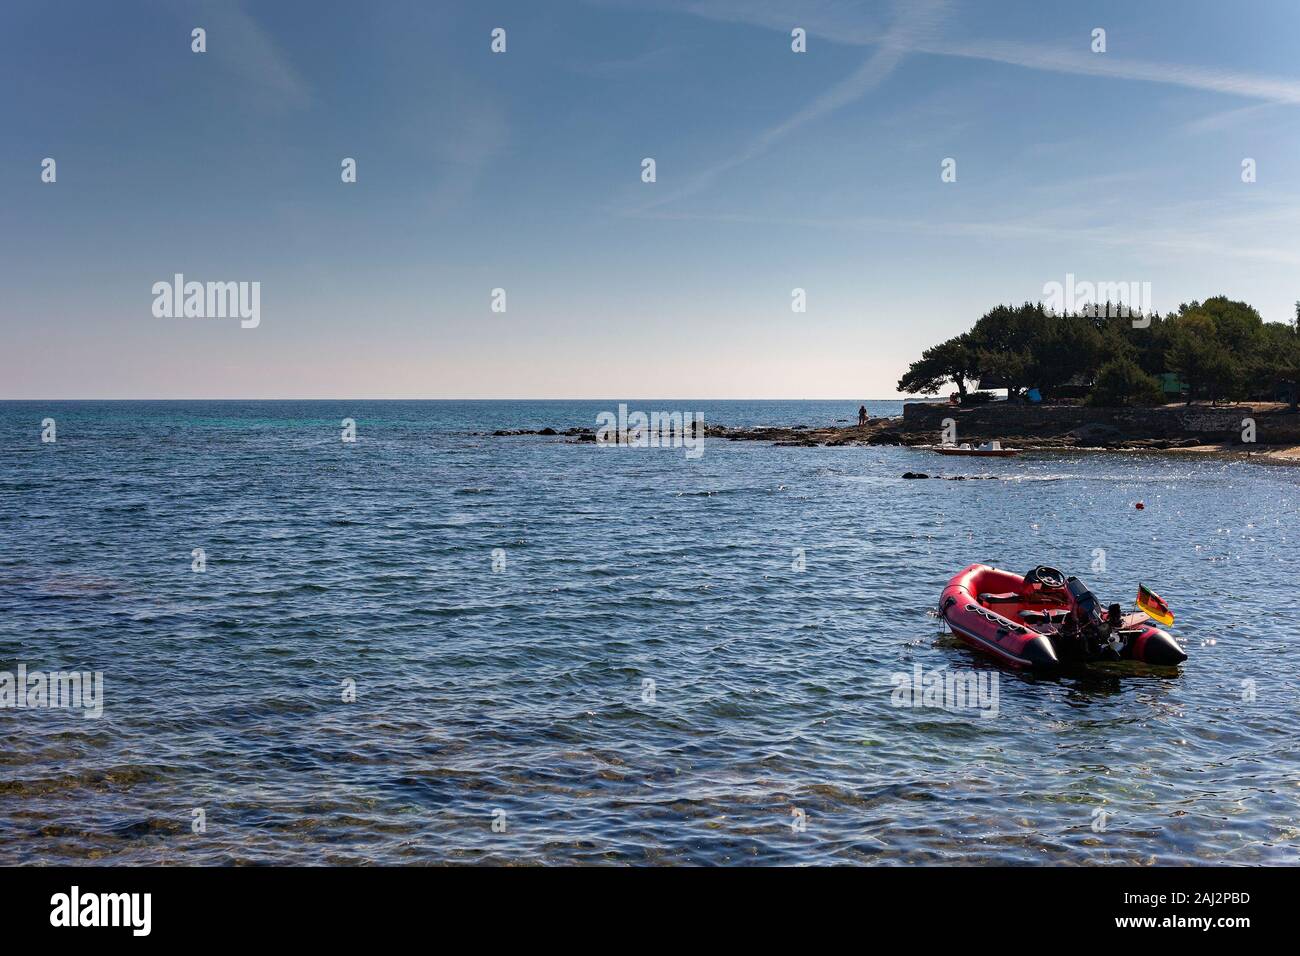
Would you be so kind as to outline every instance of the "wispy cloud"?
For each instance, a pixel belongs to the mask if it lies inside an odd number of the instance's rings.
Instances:
[[[638,55],[622,59],[593,62],[582,61],[571,64],[570,68],[576,73],[610,79],[636,75],[644,72],[668,68],[678,57],[680,51],[676,48],[664,46],[651,48]]]
[[[1214,231],[1197,230],[1193,223],[1204,220],[1203,209],[1168,209],[1164,211],[1172,224],[1162,228],[1134,230],[1130,224],[1082,226],[1083,216],[1096,211],[1088,208],[1054,210],[1028,217],[994,220],[962,221],[869,216],[863,217],[785,217],[738,213],[643,212],[646,219],[826,229],[884,235],[903,233],[946,238],[961,237],[985,240],[1016,240],[1033,243],[1060,242],[1073,249],[1079,242],[1158,251],[1177,256],[1202,255],[1211,260],[1229,258],[1288,265],[1300,265],[1300,249],[1263,245],[1245,238],[1257,234],[1261,226],[1283,223],[1300,228],[1300,202],[1293,201],[1248,215],[1213,217]]]
[[[435,159],[442,166],[442,173],[430,199],[431,207],[435,212],[444,212],[467,203],[487,166],[503,149],[509,138],[509,128],[503,111],[489,99],[481,98],[477,109],[458,115],[453,122],[444,122],[438,141],[433,147]]]
[[[891,46],[909,52],[982,60],[1050,72],[1167,84],[1277,103],[1300,105],[1300,80],[1246,73],[1238,71],[1123,58],[1111,53],[1097,55],[1088,50],[1001,40],[947,40],[933,30],[896,32],[883,29],[859,10],[836,3],[810,3],[791,10],[788,4],[777,6],[768,3],[731,0],[700,0],[684,9],[700,17],[787,31],[795,20],[814,36],[838,44]]]
[[[906,56],[908,44],[916,42],[935,26],[946,0],[898,0],[896,17],[886,30],[878,47],[854,73],[815,97],[801,109],[760,133],[742,149],[697,173],[681,187],[658,198],[641,208],[651,209],[677,201],[706,189],[725,173],[768,152],[782,140],[803,126],[853,103],[881,84]],[[788,17],[784,29],[790,28]]]
[[[203,5],[203,23],[208,33],[209,55],[258,90],[258,103],[288,108],[300,108],[310,103],[311,93],[307,83],[279,49],[265,29],[233,2],[208,2]]]
[[[510,129],[505,110],[497,96],[481,88],[469,78],[445,70],[425,77],[429,93],[413,97],[405,109],[402,121],[392,126],[404,153],[416,163],[427,166],[427,181],[422,178],[422,187],[428,186],[425,198],[431,211],[440,214],[463,207],[473,200],[475,190],[484,172],[506,147],[510,138]]]
[[[1237,125],[1259,114],[1275,110],[1279,103],[1266,102],[1214,113],[1194,120],[1186,124],[1184,128],[1189,133],[1202,133],[1219,132]]]
[[[995,62],[1033,70],[1110,79],[1151,82],[1225,94],[1261,101],[1243,109],[1211,117],[1188,128],[1195,132],[1243,119],[1252,112],[1281,104],[1300,105],[1300,80],[1264,76],[1231,70],[1128,59],[1111,54],[1097,55],[1086,49],[1068,49],[1019,41],[950,39],[943,35],[943,18],[949,11],[949,0],[931,0],[910,3],[900,0],[890,7],[863,8],[835,2],[808,2],[791,11],[790,4],[759,0],[696,0],[675,8],[706,19],[740,23],[788,33],[793,25],[803,26],[813,38],[837,44],[875,48],[862,65],[850,75],[814,98],[798,111],[758,134],[738,151],[702,169],[675,190],[666,191],[640,207],[640,212],[660,208],[704,191],[730,171],[765,154],[796,130],[855,102],[880,86],[909,54],[925,54]]]
[[[1242,73],[1230,70],[1185,66],[1164,62],[1148,62],[1058,48],[1033,46],[1022,42],[994,41],[941,42],[921,42],[912,49],[919,52],[984,60],[1051,72],[1168,84],[1285,104],[1300,105],[1300,81]]]

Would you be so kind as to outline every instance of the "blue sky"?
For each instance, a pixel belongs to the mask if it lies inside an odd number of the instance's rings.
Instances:
[[[1048,281],[1150,281],[1156,309],[1221,293],[1253,303],[1269,321],[1291,320],[1300,291],[1300,8],[1294,1],[1073,3],[916,0],[896,3],[622,0],[522,3],[7,2],[0,13],[0,398],[260,397],[883,398],[922,348],[966,328],[992,304],[1038,299]],[[227,319],[155,318],[151,286],[179,272],[194,280],[261,282],[261,324],[253,330]],[[357,159],[358,182],[340,182],[341,158]],[[208,53],[191,53],[190,30],[206,28]],[[808,52],[791,52],[791,28],[808,30]],[[489,51],[492,28],[507,29],[507,53]],[[40,182],[42,158],[57,160],[57,183]],[[507,312],[490,311],[491,289],[506,289]],[[656,159],[657,182],[641,182],[642,158]],[[940,182],[940,163],[955,158],[957,182]],[[806,289],[807,312],[791,312],[793,288]],[[1245,157],[1257,161],[1257,182],[1240,180]],[[1106,53],[1090,50],[1095,27],[1106,29]]]

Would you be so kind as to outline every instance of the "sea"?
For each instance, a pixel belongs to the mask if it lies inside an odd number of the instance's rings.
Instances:
[[[587,428],[617,409],[703,414],[707,424],[827,426],[855,420],[859,401],[610,400],[606,401],[53,401],[0,403],[0,864],[393,865],[1294,864],[1300,861],[1300,656],[1291,649],[1299,621],[1300,469],[1221,457],[1151,452],[1033,453],[1001,460],[954,459],[903,447],[794,447],[710,437],[696,456],[681,447],[601,447],[557,435],[493,436],[492,431]],[[1021,572],[1046,563],[1079,576],[1104,600],[1131,605],[1142,583],[1169,602],[1188,661],[1174,670],[1103,664],[1046,677],[1010,672],[959,643],[933,613],[946,580],[974,561]],[[873,416],[900,414],[900,402],[867,402]],[[906,471],[966,480],[904,480]]]

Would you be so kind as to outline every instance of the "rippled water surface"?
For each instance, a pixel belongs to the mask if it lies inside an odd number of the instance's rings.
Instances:
[[[1300,470],[1219,459],[1133,454],[1046,454],[974,464],[902,448],[794,448],[710,440],[697,461],[674,449],[603,449],[550,437],[489,437],[492,429],[587,426],[615,403],[8,403],[0,403],[0,670],[102,670],[103,718],[62,710],[0,709],[0,862],[160,863],[982,863],[1294,863],[1300,857],[1297,556]],[[1019,571],[1044,562],[1079,573],[1104,599],[1131,602],[1140,579],[1169,600],[1190,659],[1179,671],[1100,669],[1045,680],[1001,671],[952,640],[928,614],[953,572],[977,559]],[[894,706],[894,675],[978,671],[997,678],[998,714]],[[855,415],[856,403],[643,403],[633,408],[703,410],[711,423],[826,424]],[[999,476],[1000,481],[901,481],[907,470]],[[357,443],[340,441],[342,418],[357,420]],[[56,419],[57,442],[39,442],[43,418]],[[205,549],[206,571],[192,571],[193,549]]]

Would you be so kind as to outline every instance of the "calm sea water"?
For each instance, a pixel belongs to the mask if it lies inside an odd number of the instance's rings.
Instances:
[[[1294,652],[1300,470],[1179,456],[1047,454],[972,464],[902,448],[783,448],[710,440],[699,460],[672,449],[600,449],[553,438],[476,436],[498,428],[587,425],[616,402],[323,402],[0,403],[0,669],[103,671],[104,713],[97,721],[66,710],[0,709],[0,862],[277,863],[1295,863],[1300,856],[1300,656]],[[1105,668],[1046,680],[1000,671],[945,635],[929,612],[950,574],[975,559],[1022,571],[1043,562],[1078,573],[1105,599],[1130,602],[1141,580],[1170,601],[1190,658],[1178,673]],[[997,676],[998,713],[895,706],[893,677],[922,671]],[[857,402],[698,403],[631,402],[632,408],[697,411],[722,424],[827,424],[855,416]],[[1001,481],[901,481],[906,470],[998,475]],[[340,441],[342,418],[357,420],[356,444]],[[39,442],[43,418],[56,419],[57,442]],[[206,552],[206,571],[191,570],[196,548]],[[872,403],[873,414],[897,413],[897,403]]]

